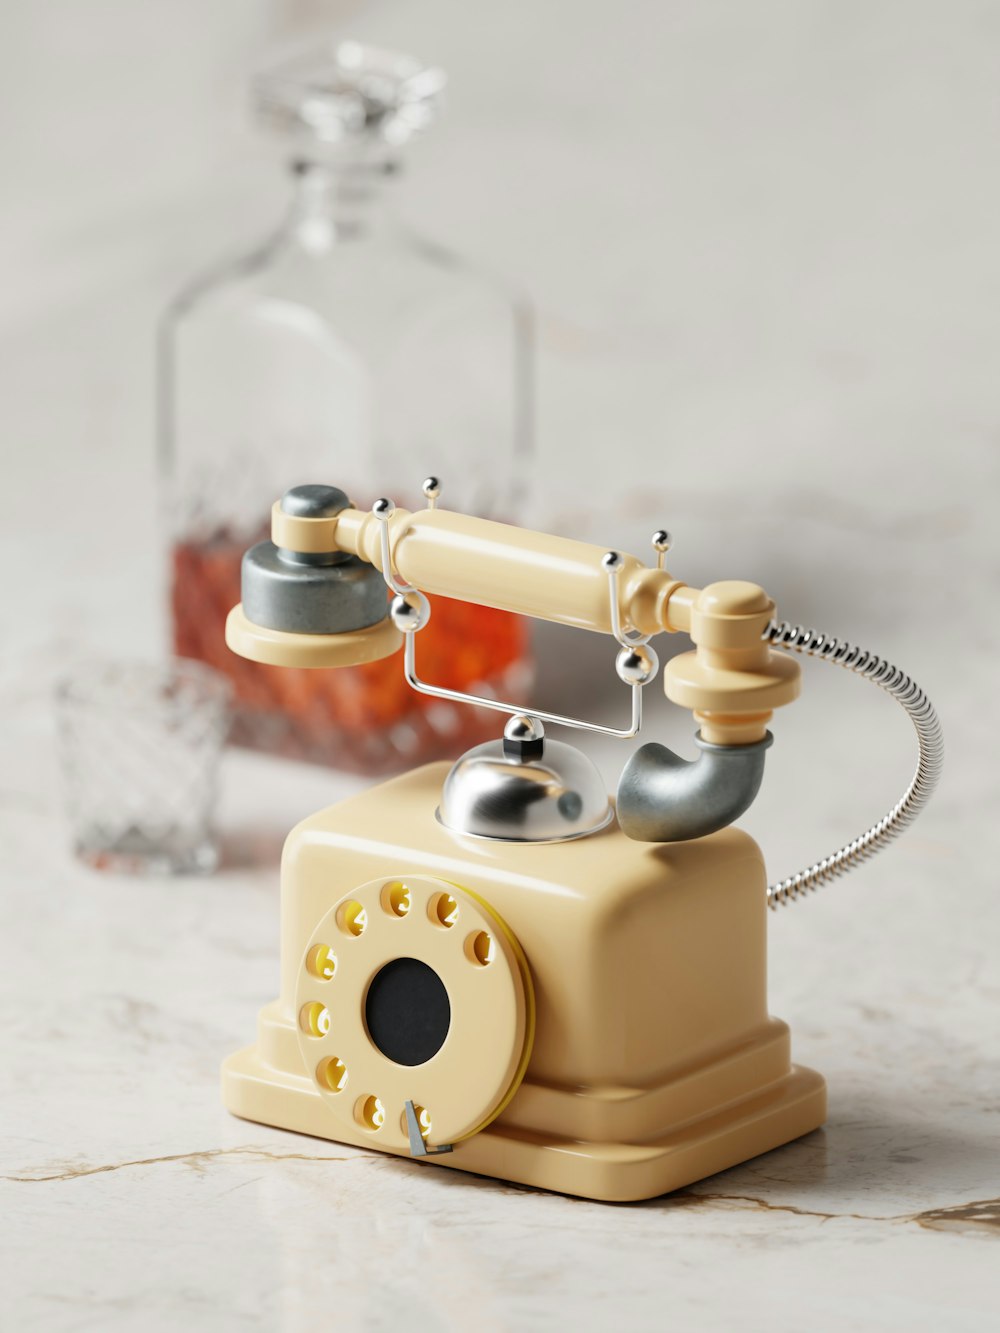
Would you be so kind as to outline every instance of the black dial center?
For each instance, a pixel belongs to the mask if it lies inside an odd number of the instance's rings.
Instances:
[[[380,1052],[393,1062],[406,1066],[420,1065],[432,1058],[445,1042],[450,1026],[451,1009],[447,991],[439,975],[423,961],[409,957],[400,957],[386,964],[370,982],[365,1001],[365,1022],[369,1036]]]

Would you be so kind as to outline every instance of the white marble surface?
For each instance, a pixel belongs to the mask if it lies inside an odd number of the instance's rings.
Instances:
[[[949,749],[945,779],[930,811],[884,858],[770,922],[772,1010],[791,1023],[796,1056],[829,1078],[830,1120],[809,1138],[658,1202],[617,1208],[546,1196],[239,1123],[218,1106],[218,1061],[247,1039],[277,980],[276,849],[293,820],[349,789],[345,779],[235,754],[227,762],[222,823],[230,854],[225,872],[208,881],[144,882],[100,877],[71,862],[57,798],[50,715],[51,679],[82,653],[153,653],[162,639],[150,461],[149,328],[162,296],[207,242],[274,205],[264,175],[225,170],[233,146],[211,87],[237,85],[247,55],[342,8],[318,3],[223,8],[209,30],[200,5],[175,6],[170,42],[138,41],[134,28],[91,46],[101,92],[85,82],[69,6],[65,42],[22,15],[8,75],[27,145],[6,182],[4,247],[11,282],[0,339],[0,561],[5,572],[0,637],[0,1323],[18,1329],[372,1329],[689,1328],[703,1330],[985,1330],[1000,1318],[1000,907],[997,894],[997,502],[1000,489],[1000,189],[994,168],[1000,128],[1000,21],[992,4],[821,3],[459,6],[419,0],[353,8],[355,31],[441,59],[455,72],[452,119],[426,147],[409,206],[435,229],[523,278],[542,309],[540,511],[592,539],[637,548],[662,521],[677,535],[674,569],[694,583],[731,574],[763,581],[787,615],[860,640],[912,670],[941,708]],[[816,667],[800,703],[777,719],[766,787],[747,820],[778,876],[833,846],[883,809],[907,778],[911,753],[907,724],[870,687]],[[178,127],[159,101],[135,102],[144,75],[188,69],[199,108]],[[548,700],[572,693],[560,640],[545,639]],[[81,109],[92,132],[74,184],[63,119]],[[685,745],[689,722],[658,709],[655,734]],[[613,779],[622,752],[607,746],[598,756]],[[123,89],[110,76],[127,57],[134,77]],[[129,7],[106,0],[102,21],[112,25]],[[593,517],[595,491],[612,511]]]
[[[98,876],[71,864],[50,798],[45,738],[4,714],[5,754],[18,765],[0,812],[4,1093],[0,1221],[5,1300],[14,1327],[47,1329],[276,1328],[305,1332],[327,1317],[348,1328],[497,1329],[676,1325],[702,1329],[985,1329],[996,1316],[1000,1168],[997,1157],[995,905],[962,843],[976,836],[976,820],[939,810],[879,865],[772,922],[773,1008],[792,1022],[797,1056],[827,1074],[832,1099],[828,1125],[801,1141],[658,1202],[617,1208],[539,1194],[238,1122],[218,1104],[217,1066],[224,1053],[251,1036],[256,1009],[275,989],[277,939],[274,852],[281,829],[338,787],[325,776],[239,755],[231,759],[224,824],[236,864],[212,881],[142,882]],[[804,803],[790,788],[768,788],[767,807],[786,799],[819,836],[841,820],[816,817],[815,808],[836,809],[845,775],[831,772]]]

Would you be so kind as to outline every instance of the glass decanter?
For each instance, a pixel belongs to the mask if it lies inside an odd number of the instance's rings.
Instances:
[[[225,614],[239,598],[240,558],[247,545],[265,535],[271,502],[291,486],[315,480],[339,485],[363,508],[384,493],[405,507],[424,507],[419,485],[428,474],[442,479],[442,506],[502,518],[513,516],[530,461],[532,445],[532,316],[529,308],[483,271],[398,224],[391,206],[404,145],[434,117],[445,76],[406,57],[343,41],[332,50],[285,65],[260,79],[254,91],[259,116],[288,140],[292,201],[282,226],[259,246],[189,284],[165,312],[159,336],[159,445],[171,541],[173,647],[176,654],[209,662],[232,678],[237,702],[233,738],[244,744],[375,774],[457,752],[494,733],[495,721],[484,711],[443,705],[409,691],[397,658],[339,671],[290,671],[250,663],[228,652],[224,642]],[[527,623],[505,613],[438,598],[421,646],[427,676],[453,688],[522,698],[531,678]]]

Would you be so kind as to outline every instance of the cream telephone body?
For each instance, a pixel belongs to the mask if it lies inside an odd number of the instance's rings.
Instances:
[[[826,1101],[823,1078],[791,1062],[789,1028],[766,1009],[767,909],[795,899],[878,849],[911,820],[929,795],[942,761],[940,727],[928,700],[903,672],[851,645],[778,623],[766,592],[744,581],[693,589],[663,569],[669,536],[654,535],[655,565],[578,542],[441,510],[434,478],[424,484],[428,508],[411,514],[383,500],[365,513],[334,486],[296,486],[272,510],[272,539],[251,549],[244,558],[242,603],[230,613],[226,637],[233,651],[266,664],[321,668],[369,662],[403,649],[405,677],[416,690],[506,714],[502,736],[448,763],[423,766],[307,818],[288,837],[281,862],[281,995],[260,1013],[256,1043],[226,1060],[223,1070],[224,1103],[239,1116],[305,1133],[598,1200],[636,1200],[673,1190],[789,1141],[823,1123]],[[759,847],[732,824],[755,798],[762,779],[772,713],[799,693],[799,663],[776,645],[842,664],[881,685],[906,708],[917,730],[921,756],[913,780],[897,806],[860,838],[796,876],[769,888]],[[430,613],[429,592],[609,634],[617,642],[616,671],[630,692],[631,714],[618,729],[441,688],[419,677],[418,636]],[[631,738],[642,726],[642,692],[659,672],[652,637],[661,632],[685,632],[695,645],[663,670],[666,696],[695,713],[699,757],[688,763],[657,743],[642,745],[626,763],[613,801],[588,757],[550,732],[575,727]]]

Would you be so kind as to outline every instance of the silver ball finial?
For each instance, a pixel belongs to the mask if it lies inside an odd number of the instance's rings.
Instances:
[[[506,758],[522,764],[542,759],[545,749],[544,729],[540,719],[526,714],[512,715],[505,725],[502,749]]]
[[[536,741],[544,738],[544,730],[542,722],[538,718],[525,714],[518,714],[510,717],[504,728],[504,737],[509,740],[516,741]]]
[[[657,555],[657,569],[663,569],[665,555],[670,550],[672,543],[672,538],[670,533],[664,529],[658,529],[652,536],[651,543]]]
[[[414,633],[425,627],[430,617],[430,608],[427,598],[415,591],[405,596],[398,594],[393,598],[390,609],[390,617],[395,628],[405,634]]]
[[[618,654],[616,660],[616,672],[623,682],[630,685],[647,685],[657,674],[659,664],[657,654],[647,646],[637,645],[633,647],[623,647]]]
[[[423,495],[429,502],[433,502],[437,500],[441,493],[441,481],[435,476],[428,476],[423,482],[421,487]]]
[[[602,558],[601,562],[604,570],[609,573],[618,571],[623,565],[624,561],[622,555],[616,551],[608,551]]]
[[[384,497],[376,500],[372,507],[372,513],[378,518],[389,518],[395,513],[395,503],[390,499]]]

